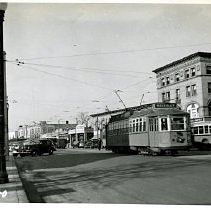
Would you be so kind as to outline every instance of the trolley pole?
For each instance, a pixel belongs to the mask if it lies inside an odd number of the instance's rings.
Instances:
[[[4,14],[7,7],[7,3],[0,3],[0,184],[9,183],[8,176],[6,169],[6,155],[5,151],[6,131],[5,126],[6,118],[6,111],[5,113],[6,107],[6,82],[5,65],[4,58],[3,39],[3,28]]]
[[[127,110],[126,106],[123,101],[120,97],[118,93],[119,92],[123,92],[119,90],[114,90],[115,95],[116,94],[120,101],[123,105],[125,109],[126,110]]]

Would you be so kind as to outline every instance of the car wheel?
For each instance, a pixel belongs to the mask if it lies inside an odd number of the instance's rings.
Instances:
[[[32,151],[31,156],[34,156],[32,157],[37,156],[37,151],[33,150],[35,151]]]
[[[53,153],[53,149],[50,149],[49,151],[49,155],[52,155]]]

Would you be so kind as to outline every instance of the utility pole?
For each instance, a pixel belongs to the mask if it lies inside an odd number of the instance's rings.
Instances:
[[[98,115],[97,117],[97,122],[96,120],[97,128],[97,140],[99,138],[98,127]]]
[[[114,90],[115,93],[119,99],[122,104],[124,105],[126,111],[126,108],[127,110],[126,106],[120,97],[118,93],[119,92],[123,92],[120,90]]]
[[[6,169],[5,145],[6,133],[5,125],[6,117],[7,117],[6,114],[5,109],[6,111],[6,81],[5,62],[4,57],[3,38],[3,28],[4,14],[7,7],[7,3],[0,3],[0,184],[7,183],[9,182],[8,177],[8,175]]]

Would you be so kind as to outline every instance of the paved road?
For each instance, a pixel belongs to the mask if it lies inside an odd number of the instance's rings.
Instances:
[[[55,203],[59,202],[64,203],[94,203],[151,204],[211,204],[211,152],[202,152],[194,151],[181,154],[175,157],[165,156],[119,155],[106,151],[90,150],[76,149],[78,150],[69,149],[56,151],[52,156],[45,155],[38,157],[31,157],[17,158],[16,161],[29,192],[33,194],[32,201],[37,202],[42,202]]]

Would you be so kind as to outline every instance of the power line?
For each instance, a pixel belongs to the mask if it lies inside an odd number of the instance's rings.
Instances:
[[[123,88],[121,89],[123,90],[133,87],[140,84],[140,83],[145,82],[149,79],[154,79],[152,77],[148,77],[148,78],[143,80],[130,85]]]
[[[101,86],[94,84],[89,83],[84,81],[82,81],[75,79],[71,78],[58,74],[48,72],[41,70],[31,67],[27,66],[28,67],[22,66],[21,67],[29,69],[34,71],[39,72],[50,75],[60,77],[60,78],[73,81],[84,84],[85,85],[92,86],[108,90],[113,90],[113,89]]]
[[[209,43],[202,43],[186,45],[171,46],[161,47],[153,48],[149,48],[137,50],[121,50],[121,51],[99,52],[85,53],[72,55],[62,56],[56,56],[42,57],[28,58],[24,58],[24,60],[34,60],[49,59],[66,58],[76,57],[85,56],[105,55],[127,53],[135,53],[147,51],[158,50],[170,49],[177,48],[193,47],[198,46],[206,45],[210,45],[211,43],[207,42]]]
[[[124,76],[137,77],[137,74],[136,76],[134,75],[123,74],[109,73],[110,72],[116,72],[127,73],[142,74],[152,74],[147,72],[132,71],[128,71],[114,70],[108,70],[97,68],[90,68],[84,67],[80,68],[74,67],[68,67],[55,65],[43,64],[34,63],[22,62],[17,59],[16,61],[5,60],[8,62],[15,63],[18,65],[32,65],[44,67],[59,68],[61,68],[69,70],[78,71],[89,72],[93,72],[102,74],[106,74],[117,75]]]

